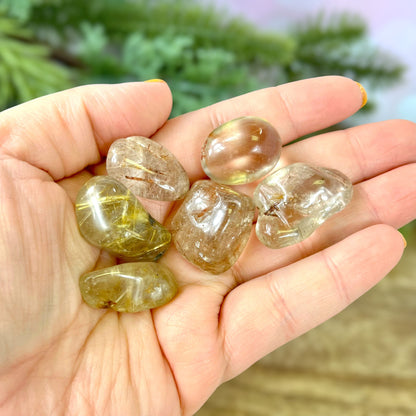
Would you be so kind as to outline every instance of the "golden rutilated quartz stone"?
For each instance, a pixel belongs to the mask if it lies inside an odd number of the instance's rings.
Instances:
[[[295,163],[278,170],[261,181],[254,192],[253,199],[259,209],[259,213],[256,225],[256,233],[260,241],[269,248],[281,248],[301,242],[308,237],[324,222],[331,216],[345,208],[352,198],[353,188],[350,179],[337,170],[311,166],[304,163]]]
[[[171,239],[169,231],[148,214],[135,196],[122,184],[115,179],[108,176],[94,176],[80,190],[77,197],[75,209],[80,232],[87,241],[93,245],[106,250],[115,256],[127,260],[155,261],[168,249]]]
[[[134,136],[117,140],[112,143],[107,155],[106,164],[108,174],[121,182],[137,196],[155,200],[171,201],[179,199],[183,197],[189,189],[190,184],[189,179],[183,167],[172,153],[160,144],[150,139],[139,136]]]
[[[90,306],[94,308],[110,308],[119,312],[138,312],[162,306],[169,302],[176,294],[178,290],[178,286],[175,278],[171,271],[165,266],[161,264],[152,262],[138,262],[134,263],[126,263],[94,271],[83,275],[79,280],[80,290],[84,301]]]
[[[248,116],[235,119],[223,124],[211,132],[202,148],[201,159],[202,168],[211,179],[218,183],[230,185],[245,184],[261,178],[271,171],[278,161],[281,153],[282,142],[278,133],[270,123],[258,117]]]
[[[255,206],[250,198],[226,186],[207,180],[202,180],[194,183],[172,220],[170,225],[173,235],[173,241],[178,251],[189,261],[201,269],[214,274],[218,274],[226,271],[237,261],[247,243],[251,232]]]

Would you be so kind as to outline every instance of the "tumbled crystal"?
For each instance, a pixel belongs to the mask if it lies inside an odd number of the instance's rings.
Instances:
[[[252,226],[255,207],[250,198],[227,187],[207,180],[196,181],[186,196],[182,204],[172,219],[171,226],[173,234],[173,240],[178,251],[189,261],[201,269],[217,275],[227,270],[235,263],[242,252],[248,240]]]
[[[257,187],[254,193],[253,199],[259,209],[259,214],[256,226],[256,233],[260,241],[268,247],[273,248],[282,248],[302,241],[311,235],[317,227],[332,215],[342,210],[350,201],[352,197],[352,183],[344,174],[336,170],[310,166],[302,163],[296,163],[278,170],[264,179]]]
[[[261,178],[271,171],[279,159],[282,147],[282,143],[279,135],[272,125],[266,121],[257,117],[248,116],[238,118],[230,121],[213,130],[208,137],[202,149],[201,160],[202,167],[207,176],[218,183],[232,185],[249,183]]]
[[[168,247],[171,240],[171,236],[168,230],[151,217],[136,198],[123,184],[108,176],[95,176],[86,182],[79,192],[76,201],[76,215],[80,231],[84,238],[91,244],[106,250],[115,256],[128,260],[153,261],[160,257]]]
[[[126,263],[94,271],[81,276],[79,283],[82,296],[85,302],[90,306],[94,308],[110,308],[119,312],[137,312],[162,306],[169,302],[177,293],[178,287],[175,278],[170,270],[162,264],[150,262],[141,262],[137,263]]]
[[[189,179],[184,169],[175,156],[160,144],[148,138],[136,136],[126,138],[117,140],[110,146],[107,157],[106,166],[108,174],[121,182],[137,196],[155,200],[159,200],[170,201],[182,198],[189,189],[190,184]]]

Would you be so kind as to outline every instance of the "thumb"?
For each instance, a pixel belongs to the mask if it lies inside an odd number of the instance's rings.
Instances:
[[[12,157],[26,162],[49,173],[56,180],[73,175],[89,165],[96,163],[106,154],[111,143],[117,138],[135,135],[150,136],[165,123],[171,111],[172,101],[170,90],[166,83],[162,82],[142,82],[111,85],[92,85],[80,87],[43,97],[15,107],[0,113],[0,157]]]

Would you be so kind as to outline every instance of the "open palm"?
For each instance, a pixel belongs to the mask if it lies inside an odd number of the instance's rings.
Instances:
[[[359,87],[354,81],[340,77],[322,77],[258,91],[167,121],[171,106],[171,94],[164,82],[92,86],[83,87],[42,98],[0,113],[0,413],[6,415],[192,415],[221,383],[235,376],[269,352],[334,315],[380,280],[399,260],[405,244],[396,229],[413,219],[416,211],[416,125],[403,121],[389,121],[321,135],[296,143],[288,144],[298,137],[341,121],[359,109],[362,101]],[[161,260],[173,270],[180,283],[180,292],[171,303],[159,309],[133,314],[91,309],[82,302],[77,280],[85,272],[115,264],[115,259],[84,241],[79,233],[75,219],[73,202],[78,190],[91,174],[103,172],[102,160],[114,139],[134,135],[152,137],[171,150],[185,167],[192,182],[203,177],[199,156],[202,143],[211,130],[226,121],[244,115],[255,115],[269,120],[278,130],[286,144],[282,152],[281,165],[300,161],[341,170],[354,182],[354,199],[347,209],[333,217],[305,242],[280,250],[271,250],[261,245],[253,235],[237,265],[222,275],[214,276],[200,271],[183,259],[172,246]],[[172,207],[168,203],[146,205],[153,216],[164,222]],[[239,189],[250,194],[254,186],[248,185]]]

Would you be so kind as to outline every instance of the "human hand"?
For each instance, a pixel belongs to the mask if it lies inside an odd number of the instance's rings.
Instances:
[[[87,86],[48,96],[5,111],[0,116],[0,412],[5,415],[192,415],[221,383],[237,375],[267,353],[326,320],[344,308],[385,276],[400,259],[404,246],[402,237],[395,229],[414,219],[416,210],[416,125],[405,121],[388,121],[321,135],[296,143],[288,144],[298,137],[341,121],[359,109],[362,102],[359,86],[347,78],[325,77],[307,80],[258,91],[167,121],[171,106],[171,96],[166,83],[134,83],[111,86]],[[173,301],[161,308],[136,314],[121,314],[108,310],[93,310],[82,302],[78,286],[79,276],[86,272],[115,264],[116,260],[83,240],[76,224],[73,204],[78,190],[93,173],[104,173],[102,160],[114,139],[135,135],[151,137],[171,150],[187,170],[192,182],[204,177],[200,162],[200,148],[211,130],[226,121],[244,115],[254,115],[268,119],[277,129],[285,142],[280,164],[285,165],[299,161],[341,170],[354,182],[354,199],[346,209],[329,220],[304,242],[284,249],[272,250],[261,245],[253,234],[242,256],[233,268],[222,275],[214,276],[198,270],[179,255],[173,246],[161,260],[173,270],[180,284],[180,291]],[[169,214],[171,204],[154,202],[146,206],[153,216],[162,222]],[[250,195],[254,185],[244,185],[238,189]]]

